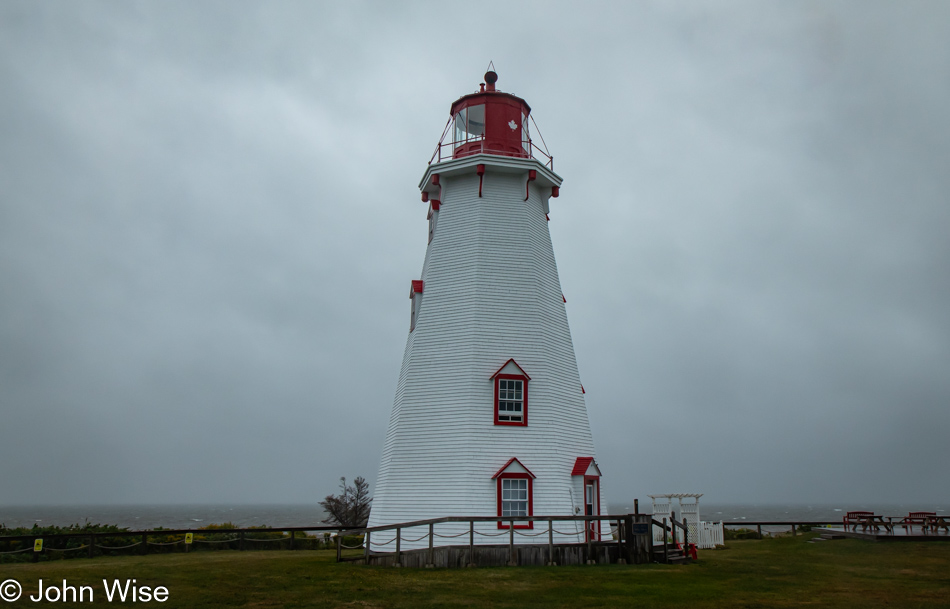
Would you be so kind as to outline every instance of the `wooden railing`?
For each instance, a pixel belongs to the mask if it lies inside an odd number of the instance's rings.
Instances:
[[[681,538],[684,549],[689,545],[688,524],[674,519],[658,521],[645,514],[581,516],[577,515],[560,516],[480,517],[476,516],[458,517],[445,517],[372,527],[343,530],[337,540],[337,560],[348,560],[343,557],[342,536],[364,535],[363,557],[349,560],[369,560],[371,555],[392,554],[396,566],[401,565],[403,530],[418,527],[427,527],[428,560],[426,565],[432,565],[435,548],[436,525],[451,523],[468,523],[469,556],[474,556],[476,523],[490,523],[507,524],[509,557],[509,564],[515,564],[515,535],[525,536],[529,534],[517,531],[514,523],[547,522],[547,541],[548,563],[553,563],[555,546],[585,544],[588,561],[593,554],[592,550],[594,545],[616,544],[618,555],[625,562],[640,563],[654,560],[654,543],[650,540],[653,525],[671,533],[672,544],[676,546]],[[395,538],[385,543],[395,542],[394,552],[372,552],[372,534],[394,530]],[[616,523],[616,528],[611,527],[611,540],[606,542],[594,539],[595,535],[590,534],[592,522]],[[569,522],[584,523],[583,528],[574,533],[566,533],[554,530],[554,522]],[[555,544],[553,535],[557,532],[561,536],[584,536],[584,541],[573,544]],[[671,553],[669,548],[670,540],[665,539],[663,549],[663,561],[668,563]],[[635,528],[637,524],[642,525],[642,531]],[[679,538],[676,528],[683,530]],[[538,536],[538,532],[529,535]]]
[[[840,525],[841,521],[743,521],[740,522],[734,521],[729,522],[723,521],[723,527],[729,527],[748,528],[755,525],[759,537],[761,538],[762,534],[762,526],[777,526],[790,527],[792,536],[797,535],[797,528],[804,526],[808,526],[812,527],[817,526],[836,525]]]

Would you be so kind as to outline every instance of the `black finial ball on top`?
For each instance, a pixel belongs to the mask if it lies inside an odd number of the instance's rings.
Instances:
[[[493,71],[489,71],[485,73],[484,78],[485,82],[489,85],[493,85],[498,79],[498,75]]]

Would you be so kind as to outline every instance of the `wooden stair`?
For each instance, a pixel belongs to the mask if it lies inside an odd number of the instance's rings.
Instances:
[[[682,550],[678,548],[675,545],[671,544],[667,547],[669,552],[668,557],[667,564],[686,564],[691,562],[691,558]],[[655,544],[653,548],[654,552],[654,561],[658,563],[663,563],[663,558],[664,546],[661,544]]]

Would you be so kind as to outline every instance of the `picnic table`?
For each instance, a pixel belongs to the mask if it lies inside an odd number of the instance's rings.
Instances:
[[[943,528],[945,531],[950,532],[950,516],[942,516],[932,515],[927,517],[927,527],[931,528],[935,533],[939,528]]]
[[[854,526],[855,530],[859,524],[861,525],[863,530],[867,530],[869,528],[873,528],[874,530],[878,530],[883,527],[887,532],[893,532],[893,526],[889,519],[885,521],[885,517],[881,515],[872,514],[870,515],[865,515],[857,516]]]

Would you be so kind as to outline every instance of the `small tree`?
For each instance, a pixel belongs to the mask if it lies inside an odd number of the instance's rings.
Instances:
[[[369,516],[372,499],[369,495],[369,485],[362,476],[355,479],[353,486],[347,486],[345,477],[341,477],[341,493],[337,495],[327,495],[324,501],[319,502],[322,508],[329,514],[323,523],[339,525],[345,527],[362,527],[366,525]]]

